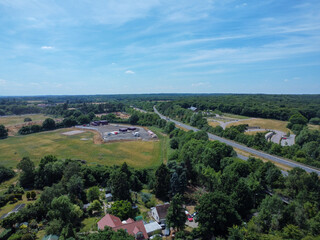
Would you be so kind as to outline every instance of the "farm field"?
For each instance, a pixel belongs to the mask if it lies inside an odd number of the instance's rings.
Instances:
[[[25,115],[18,115],[10,116],[0,117],[0,125],[10,126],[19,124],[23,124],[26,117],[28,117],[32,119],[32,121],[42,121],[46,119],[47,118],[52,117],[47,115],[41,114],[27,114]]]
[[[119,142],[103,144],[93,144],[93,138],[99,133],[91,132],[84,132],[80,134],[69,136],[61,134],[75,129],[60,129],[54,131],[44,132],[28,135],[11,137],[1,140],[0,149],[0,162],[5,166],[15,168],[17,164],[23,157],[28,156],[34,161],[36,165],[39,163],[41,158],[46,155],[51,154],[63,159],[67,158],[85,160],[90,164],[116,165],[120,165],[124,162],[133,167],[138,168],[152,168],[158,166],[163,160],[166,154],[162,153],[161,145],[163,140],[157,141],[141,141]]]
[[[287,133],[289,130],[286,126],[288,122],[284,121],[277,120],[271,119],[253,118],[255,119],[242,120],[238,122],[233,122],[227,125],[227,127],[244,124],[248,124],[250,126],[258,126],[261,128],[268,129],[272,129],[281,131]]]

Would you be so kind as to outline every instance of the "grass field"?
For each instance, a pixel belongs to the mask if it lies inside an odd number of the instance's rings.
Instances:
[[[208,120],[208,124],[213,127],[219,126],[221,124],[218,122],[216,122]]]
[[[319,130],[320,132],[320,125],[316,125],[308,124],[309,129],[312,130]]]
[[[32,119],[32,121],[41,121],[46,120],[44,119],[51,117],[43,114],[29,114],[27,115],[17,115],[5,117],[0,117],[0,125],[10,126],[19,124],[23,124],[26,117],[28,117]]]
[[[288,122],[284,121],[269,119],[255,118],[257,119],[252,119],[244,120],[237,122],[230,123],[230,124],[226,126],[229,127],[235,125],[247,124],[250,126],[258,126],[262,128],[268,129],[272,129],[282,131],[286,133],[290,130],[286,127],[286,126]]]
[[[85,132],[77,135],[69,136],[62,135],[61,133],[75,129],[61,129],[56,131],[44,132],[22,136],[10,137],[6,139],[0,140],[0,163],[6,166],[15,168],[18,162],[25,156],[29,156],[35,163],[37,165],[42,157],[49,154],[53,154],[59,158],[64,159],[68,158],[85,160],[89,163],[93,164],[114,165],[119,165],[126,161],[128,165],[137,168],[153,168],[159,166],[167,154],[162,152],[165,150],[161,147],[164,141],[161,137],[159,141],[140,141],[120,142],[104,144],[94,144],[92,140],[96,133],[90,132]],[[90,139],[86,141],[79,140],[83,138]]]
[[[227,113],[223,113],[222,116],[230,118],[241,119],[249,119],[250,117],[239,115]]]

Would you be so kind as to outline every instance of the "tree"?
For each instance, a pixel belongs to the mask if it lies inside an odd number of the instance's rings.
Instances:
[[[1,165],[0,166],[0,183],[4,182],[4,181],[8,180],[13,177],[15,176],[15,172],[11,169],[5,167]]]
[[[175,125],[174,122],[169,121],[169,123],[168,121],[164,129],[164,130],[166,133],[170,133],[175,129]]]
[[[31,194],[32,193],[28,192],[26,194],[27,199],[29,200],[31,198]]]
[[[87,192],[87,199],[89,202],[93,202],[95,200],[99,200],[100,196],[100,192],[99,187],[95,186],[90,188],[89,188]]]
[[[134,240],[135,238],[135,237],[128,234],[125,230],[121,229],[117,230],[119,231],[114,231],[109,227],[104,227],[106,228],[102,231],[96,232],[97,233],[92,233],[87,236],[84,236],[86,237],[82,239],[91,240],[102,240],[100,239],[107,240]]]
[[[134,216],[134,210],[132,209],[132,205],[129,201],[125,200],[121,200],[119,201],[115,201],[112,205],[110,209],[110,213],[120,218],[121,220],[125,220],[129,218],[133,218]]]
[[[154,189],[156,197],[162,199],[166,199],[168,198],[168,194],[170,187],[170,173],[166,165],[162,164],[161,164],[156,171],[155,176],[155,184]]]
[[[19,182],[20,180],[20,185],[23,187],[32,187],[34,183],[35,172],[35,168],[34,164],[30,159],[29,157],[25,157],[18,163],[17,168],[23,171],[22,172],[20,175]]]
[[[216,192],[210,193],[205,194],[200,198],[198,206],[196,206],[196,211],[198,212],[197,217],[197,221],[199,222],[199,226],[204,237],[207,239],[211,238],[212,235],[224,235],[227,233],[228,227],[231,227],[240,223],[240,218],[239,214],[235,211],[234,203],[231,198],[231,197],[222,192],[218,190]]]
[[[49,219],[54,220],[52,219],[57,219],[62,221],[64,223],[75,223],[80,220],[81,217],[83,213],[79,206],[74,204],[70,201],[69,197],[64,195],[59,197],[52,200],[50,209],[48,213]]]
[[[176,194],[173,198],[168,209],[167,217],[166,218],[166,222],[168,226],[178,230],[179,231],[184,229],[186,220],[187,220],[187,217],[185,213],[185,208],[182,207],[183,202],[182,201],[182,197],[180,194]]]
[[[280,198],[276,195],[272,196],[273,197],[268,196],[263,200],[259,208],[259,212],[257,217],[256,220],[257,225],[261,228],[262,232],[267,232],[270,230],[278,230],[280,227],[280,223],[284,209],[283,203],[282,202]]]
[[[100,201],[96,200],[94,200],[90,206],[89,205],[88,211],[92,214],[93,211],[100,212],[102,208],[102,203],[101,205]]]
[[[83,180],[80,176],[74,175],[73,175],[67,183],[66,185],[68,190],[69,194],[76,196],[80,199],[81,199],[84,189],[84,184]]]
[[[45,130],[52,130],[56,128],[56,124],[54,120],[50,118],[47,118],[42,124],[42,128]]]
[[[5,127],[4,125],[0,125],[0,139],[5,138],[8,136],[8,131]]]
[[[34,236],[32,234],[28,233],[24,234],[21,238],[21,240],[34,240]]]
[[[109,183],[113,197],[116,200],[129,200],[131,199],[130,194],[129,184],[127,181],[127,175],[123,172],[120,170],[115,170],[111,173]]]
[[[139,119],[139,117],[137,113],[135,113],[131,115],[129,119],[129,123],[133,125],[136,125],[138,123]]]
[[[36,197],[36,192],[35,191],[31,191],[30,196],[34,201]]]

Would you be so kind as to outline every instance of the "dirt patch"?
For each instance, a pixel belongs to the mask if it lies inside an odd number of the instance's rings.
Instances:
[[[80,134],[86,131],[76,130],[72,130],[74,131],[70,131],[62,133],[63,135],[70,136]]]
[[[40,121],[36,121],[28,122],[22,124],[12,125],[14,126],[9,126],[7,127],[8,131],[8,135],[10,136],[14,136],[18,134],[18,132],[22,127],[27,126],[38,125],[42,125],[43,121],[41,119]]]
[[[98,131],[92,130],[86,130],[93,133],[94,133],[93,140],[94,144],[103,144],[104,142],[100,134],[101,133],[96,132]]]

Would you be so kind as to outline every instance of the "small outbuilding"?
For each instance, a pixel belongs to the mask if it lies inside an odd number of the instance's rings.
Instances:
[[[111,193],[107,193],[106,195],[105,193],[106,200],[109,202],[111,202],[113,198],[112,194]]]
[[[162,230],[162,227],[156,222],[152,222],[148,223],[144,225],[147,233],[148,235],[149,236],[150,236]]]

